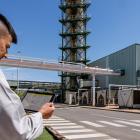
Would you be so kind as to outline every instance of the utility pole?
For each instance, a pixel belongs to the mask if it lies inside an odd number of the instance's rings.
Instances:
[[[17,68],[17,91],[19,87],[19,86],[18,73],[18,66]],[[20,51],[17,52],[17,57],[19,53],[23,53]],[[17,58],[18,60],[18,57]]]

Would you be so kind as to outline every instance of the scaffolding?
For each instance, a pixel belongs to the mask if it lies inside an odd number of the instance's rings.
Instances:
[[[87,34],[88,36],[91,32],[91,29],[88,29],[87,26],[87,22],[91,19],[91,15],[88,15],[87,12],[87,8],[91,5],[91,1],[83,0],[61,0],[59,6],[59,7],[62,11],[62,14],[60,18],[59,16],[59,22],[62,23],[62,31],[59,31],[59,34],[62,38],[62,45],[59,44],[59,49],[62,50],[62,56],[58,58],[59,61],[63,61],[80,63],[85,65],[90,61],[90,57],[87,57],[87,49],[91,47],[91,43],[87,43]],[[64,72],[59,72],[59,74],[57,74],[63,78],[61,78],[62,88],[62,102],[64,102],[65,95],[64,93],[69,91],[73,91],[74,92],[78,91],[77,82],[77,76],[79,76],[84,79],[87,78],[88,74],[83,74]]]

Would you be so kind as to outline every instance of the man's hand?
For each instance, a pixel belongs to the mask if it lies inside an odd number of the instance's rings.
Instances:
[[[55,106],[54,108],[53,103],[47,103],[41,107],[39,111],[42,115],[43,117],[43,119],[47,119],[51,117],[55,109]]]

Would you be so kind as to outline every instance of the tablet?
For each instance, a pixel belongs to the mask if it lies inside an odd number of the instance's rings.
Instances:
[[[21,100],[23,106],[25,110],[25,111],[38,112],[38,111],[43,105],[47,103],[52,102],[55,100],[56,94],[44,92],[34,91],[27,91],[24,95],[22,99]]]

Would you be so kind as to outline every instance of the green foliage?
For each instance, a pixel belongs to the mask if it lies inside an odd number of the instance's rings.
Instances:
[[[49,134],[49,133],[44,127],[42,135],[38,138],[34,140],[54,140],[53,136]]]
[[[22,98],[26,91],[23,91],[21,92],[22,91],[18,92],[14,90],[16,89],[11,89],[21,98]]]
[[[21,99],[25,93],[25,91],[21,92],[15,92]]]

